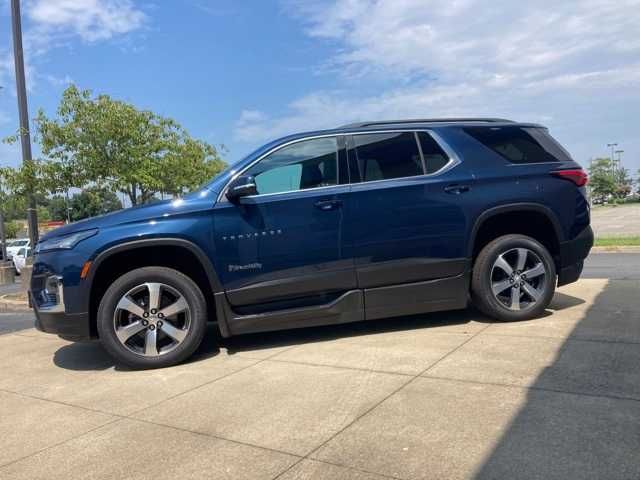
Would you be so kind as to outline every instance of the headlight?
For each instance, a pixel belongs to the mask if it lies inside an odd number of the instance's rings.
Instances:
[[[67,249],[72,249],[80,242],[97,234],[98,229],[93,229],[91,230],[87,230],[49,239],[37,244],[35,251],[37,253],[50,250]]]

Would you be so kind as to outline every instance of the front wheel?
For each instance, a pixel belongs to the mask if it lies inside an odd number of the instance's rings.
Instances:
[[[523,235],[506,235],[493,240],[481,250],[474,264],[472,282],[472,296],[475,304],[484,314],[503,321],[513,321],[529,319],[539,316],[547,308],[554,294],[556,282],[556,273],[554,261],[546,248],[534,239]]]
[[[144,267],[127,273],[116,280],[108,289],[103,297],[98,310],[97,325],[100,338],[106,350],[117,360],[134,368],[143,369],[164,367],[176,364],[186,359],[195,351],[202,341],[206,330],[207,314],[206,302],[202,293],[193,280],[178,271],[162,267]]]

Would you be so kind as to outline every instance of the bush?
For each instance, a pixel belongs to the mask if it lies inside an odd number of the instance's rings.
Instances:
[[[17,237],[19,230],[20,232],[20,227],[18,223],[11,221],[13,222],[5,222],[5,235],[7,239],[12,239]]]

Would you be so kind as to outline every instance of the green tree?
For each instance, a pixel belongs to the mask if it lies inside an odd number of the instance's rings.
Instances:
[[[615,194],[616,184],[611,159],[607,158],[597,158],[592,160],[589,169],[589,182],[591,189],[593,195],[597,197],[604,197]]]
[[[10,221],[12,222],[6,222],[5,225],[5,235],[7,239],[11,239],[16,238],[20,230],[20,226],[14,221]]]
[[[38,222],[48,222],[52,220],[51,216],[47,207],[48,206],[42,205],[38,205],[37,208],[37,216]]]
[[[64,196],[57,195],[50,198],[47,207],[51,220],[58,221],[66,221],[68,218],[68,201]]]
[[[624,168],[619,168],[615,170],[613,176],[615,187],[614,196],[617,198],[624,198],[631,193],[633,181],[629,173],[628,169]]]
[[[86,218],[103,214],[122,209],[122,204],[115,194],[109,190],[101,187],[91,187],[86,189],[82,192],[73,196],[70,203],[72,222]]]
[[[52,161],[45,170],[45,177],[59,187],[58,192],[73,187],[84,187],[87,182],[126,194],[133,205],[150,201],[159,192],[178,195],[197,186],[222,169],[224,164],[214,146],[194,139],[176,122],[148,111],[139,110],[130,104],[113,99],[106,95],[93,96],[89,90],[82,91],[71,85],[63,94],[55,119],[48,118],[41,109],[36,118],[37,134],[43,153]]]
[[[42,163],[37,161],[33,161],[15,168],[9,167],[0,167],[0,206],[5,216],[5,220],[25,219],[28,205],[27,198],[27,192],[30,185],[32,189],[36,201],[36,205],[44,206],[48,203],[46,186],[42,176]]]

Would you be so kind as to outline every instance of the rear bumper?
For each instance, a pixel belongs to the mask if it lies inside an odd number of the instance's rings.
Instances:
[[[584,260],[588,255],[594,243],[593,229],[589,226],[584,230],[574,239],[570,241],[561,243],[560,248],[560,261],[558,267],[558,286],[569,284],[578,280],[582,272]]]

